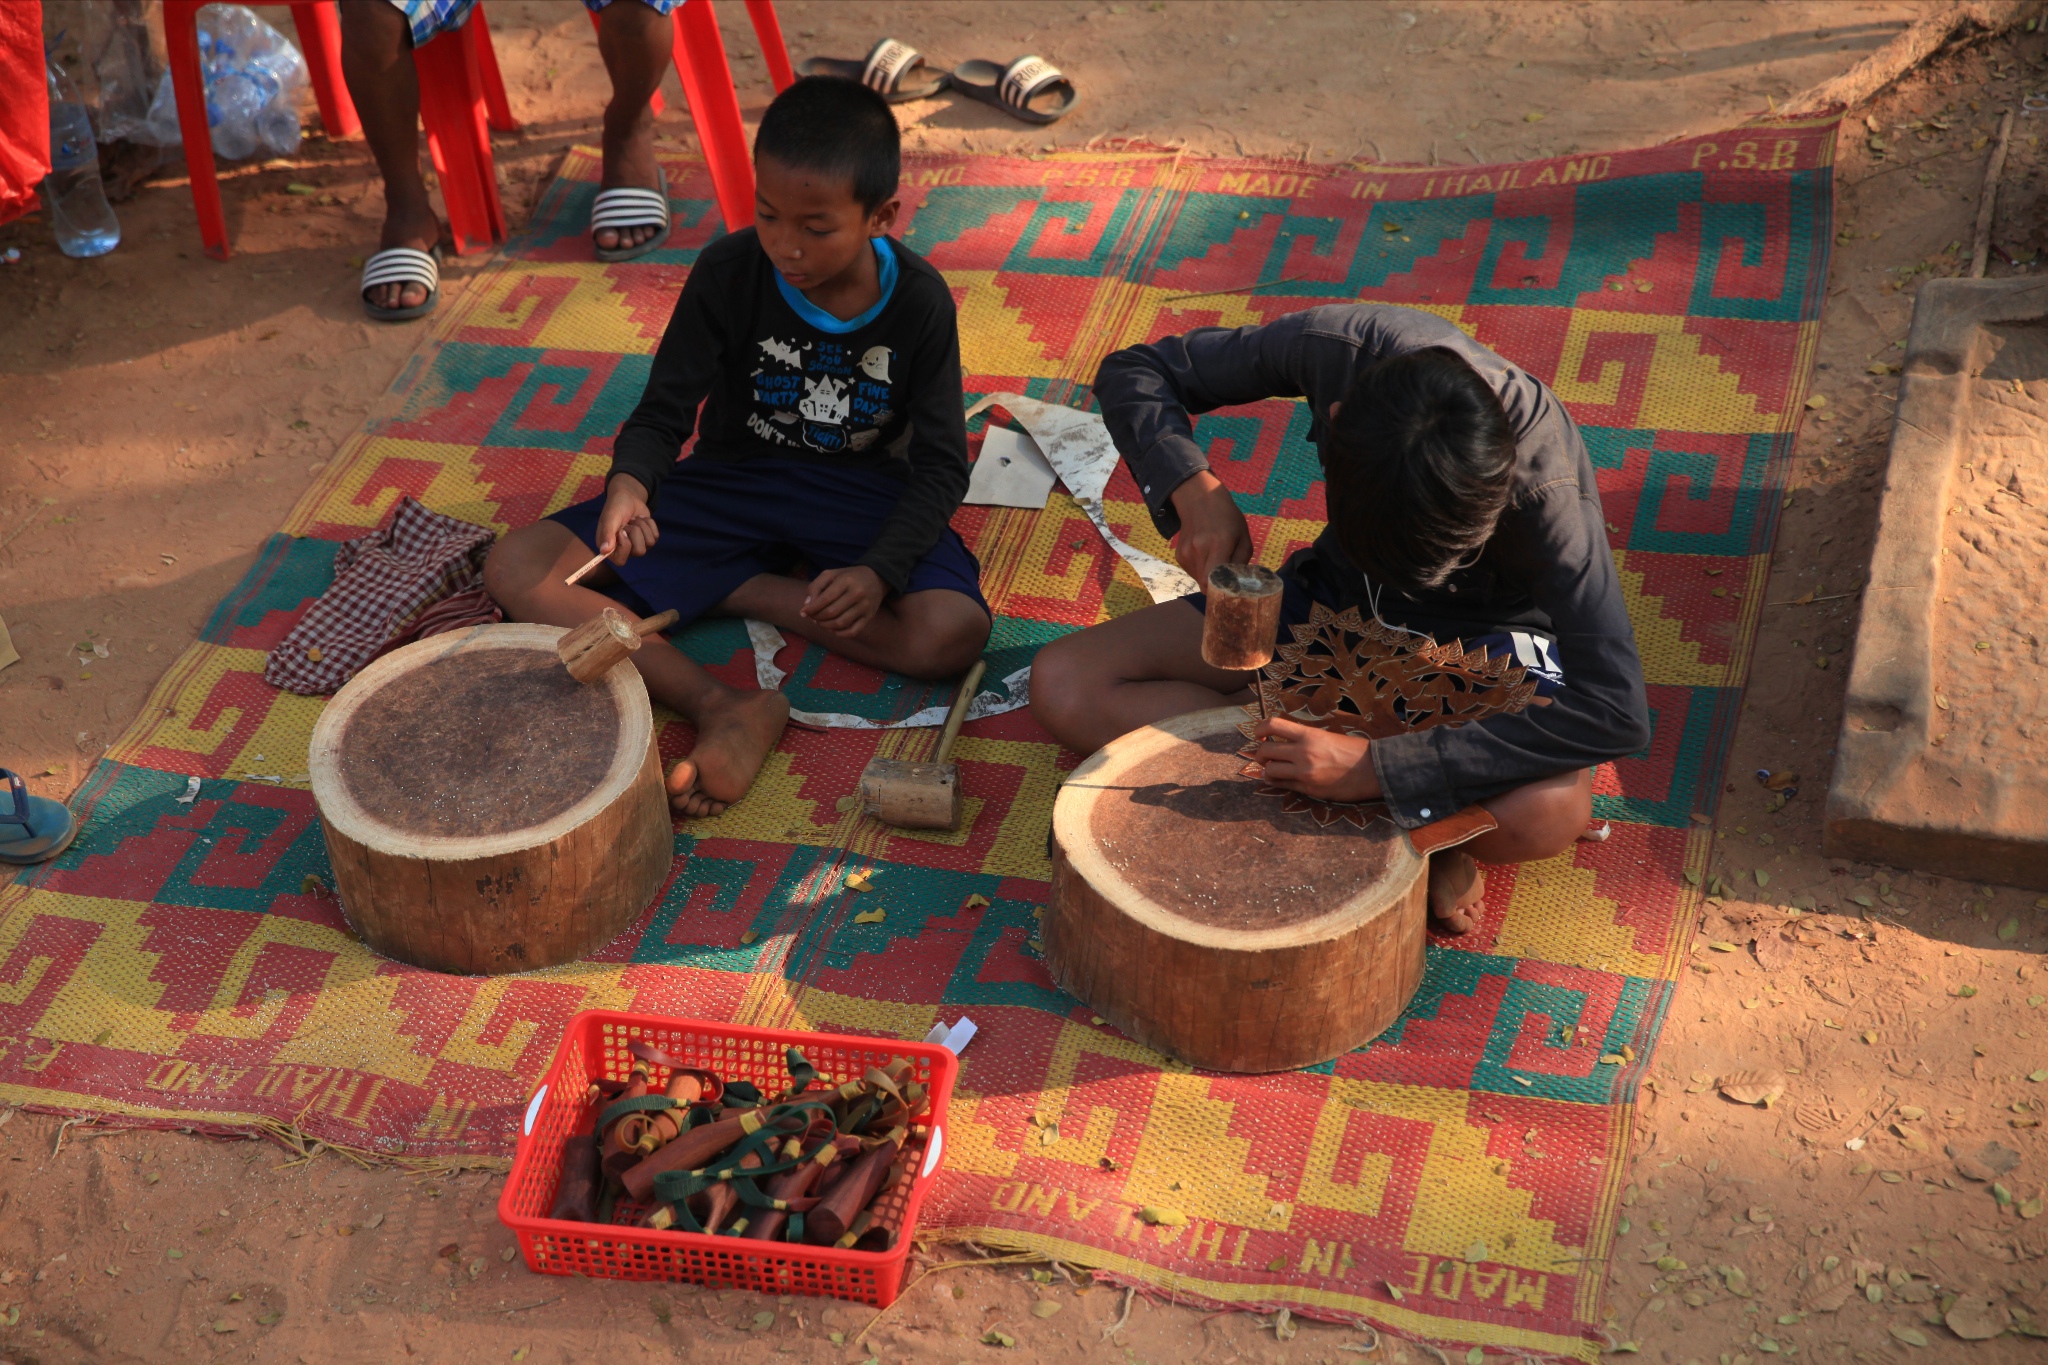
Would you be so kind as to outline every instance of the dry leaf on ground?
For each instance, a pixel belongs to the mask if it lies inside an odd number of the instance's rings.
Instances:
[[[1952,1144],[1945,1148],[1946,1152],[1954,1161],[1958,1173],[1973,1181],[1988,1182],[2012,1170],[2020,1161],[2019,1153],[1995,1141],[1989,1141],[1974,1153],[1965,1153]]]
[[[1752,943],[1752,951],[1759,965],[1766,971],[1776,971],[1790,964],[1794,956],[1794,946],[1778,933],[1767,933],[1758,936]]]
[[[1769,1109],[1783,1093],[1789,1081],[1783,1074],[1774,1070],[1745,1070],[1721,1076],[1715,1084],[1723,1096],[1737,1103],[1759,1105]]]
[[[1801,1306],[1807,1312],[1834,1312],[1843,1307],[1855,1291],[1855,1272],[1852,1266],[1846,1263],[1820,1273],[1809,1279],[1801,1294]]]
[[[1966,1340],[1986,1340],[2002,1334],[2010,1324],[2011,1315],[2002,1305],[1994,1304],[1983,1294],[1960,1295],[1945,1315],[1946,1325],[1958,1336]]]

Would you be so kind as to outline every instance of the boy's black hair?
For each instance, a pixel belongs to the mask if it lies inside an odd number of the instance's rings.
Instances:
[[[880,94],[857,81],[841,77],[809,76],[797,80],[773,100],[763,115],[755,140],[754,155],[757,162],[766,157],[791,168],[844,177],[850,184],[852,196],[869,213],[896,193],[900,176],[900,133],[890,106]]]
[[[1323,443],[1329,520],[1341,547],[1368,576],[1406,591],[1440,587],[1452,573],[1476,559],[1507,504],[1516,456],[1515,436],[1495,392],[1464,358],[1446,347],[1430,347],[1383,360],[1356,374]]]

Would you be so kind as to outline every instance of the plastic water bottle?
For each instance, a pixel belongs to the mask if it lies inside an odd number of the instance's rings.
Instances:
[[[299,149],[303,135],[295,98],[310,82],[303,58],[290,41],[244,6],[215,3],[199,10],[197,39],[210,136],[216,156],[239,161],[263,148],[275,155],[291,155]],[[171,147],[181,141],[175,94],[169,74],[164,74],[151,101],[141,137]]]
[[[265,102],[261,88],[240,71],[230,70],[211,83],[207,89],[208,118],[215,154],[230,160],[245,159],[254,153],[258,140],[256,119]]]
[[[300,119],[296,109],[285,99],[275,99],[265,105],[256,120],[257,134],[263,146],[276,156],[292,156],[300,149],[303,134]]]
[[[89,113],[62,67],[50,61],[46,64],[50,110],[51,171],[41,185],[41,196],[50,215],[56,240],[64,254],[76,258],[93,258],[110,252],[120,241],[120,225],[104,194]]]

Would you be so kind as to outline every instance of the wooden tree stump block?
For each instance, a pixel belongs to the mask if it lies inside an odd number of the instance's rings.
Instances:
[[[493,974],[552,966],[575,959],[613,939],[645,909],[667,878],[672,856],[671,826],[646,687],[628,664],[587,685],[573,679],[556,654],[560,627],[504,623],[433,637],[392,652],[360,672],[328,703],[314,729],[308,767],[344,914],[374,951],[416,966],[453,973]]]
[[[1311,813],[1291,813],[1242,773],[1243,710],[1233,707],[1190,713],[1122,736],[1081,764],[1060,787],[1054,813],[1054,882],[1042,932],[1053,979],[1132,1038],[1197,1066],[1228,1072],[1265,1072],[1316,1064],[1361,1045],[1385,1030],[1405,1008],[1422,980],[1427,919],[1427,859],[1392,822],[1320,824]]]

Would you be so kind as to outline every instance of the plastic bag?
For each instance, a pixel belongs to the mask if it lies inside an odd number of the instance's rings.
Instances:
[[[296,97],[310,83],[303,57],[290,41],[244,6],[215,3],[201,8],[196,22],[213,148],[217,156],[238,161],[263,150],[275,155],[291,155],[302,139]],[[138,140],[174,147],[181,142],[174,89],[168,71],[160,81]]]

